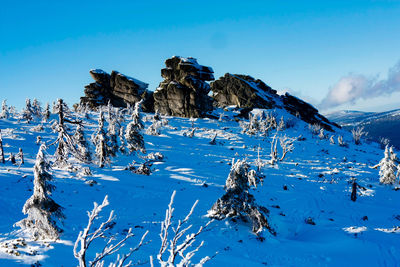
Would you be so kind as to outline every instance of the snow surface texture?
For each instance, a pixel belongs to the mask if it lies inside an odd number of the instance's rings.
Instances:
[[[125,169],[133,161],[144,162],[137,154],[126,156],[119,154],[111,159],[112,164],[99,169],[96,164],[84,165],[91,168],[92,176],[58,169],[52,169],[54,190],[51,198],[64,208],[65,219],[60,240],[54,243],[23,241],[12,225],[26,217],[21,211],[26,200],[32,195],[33,183],[33,167],[39,147],[35,142],[40,135],[42,141],[52,143],[57,137],[57,133],[53,133],[50,126],[56,115],[51,115],[49,122],[43,123],[43,130],[31,130],[40,124],[34,119],[28,124],[13,118],[0,119],[0,125],[6,159],[11,152],[16,155],[20,147],[24,150],[25,164],[17,166],[8,161],[4,164],[0,163],[0,266],[17,266],[39,262],[43,266],[78,266],[73,254],[73,245],[79,233],[87,224],[87,210],[91,210],[94,201],[100,203],[107,194],[110,204],[103,213],[115,210],[116,223],[111,230],[120,237],[131,227],[134,235],[119,252],[124,253],[137,244],[144,233],[149,231],[145,241],[151,241],[134,254],[132,260],[149,266],[149,256],[156,258],[161,243],[159,233],[172,192],[176,190],[173,221],[184,217],[197,199],[198,204],[191,217],[192,229],[198,229],[210,220],[205,215],[219,197],[224,194],[224,186],[231,168],[232,159],[247,159],[250,164],[256,162],[259,154],[264,163],[261,171],[265,176],[263,183],[250,190],[259,204],[269,209],[268,222],[278,235],[274,236],[267,231],[262,232],[263,241],[251,231],[251,223],[229,219],[212,222],[197,239],[205,243],[193,258],[194,263],[205,257],[218,254],[205,266],[396,266],[399,262],[400,190],[395,190],[397,185],[380,185],[379,180],[379,171],[369,167],[377,164],[383,157],[383,150],[375,143],[354,144],[350,133],[343,131],[327,134],[342,135],[348,147],[331,144],[328,138],[313,136],[307,125],[282,110],[273,111],[278,118],[297,120],[294,125],[278,133],[296,139],[293,152],[287,154],[285,159],[273,165],[268,164],[273,132],[267,137],[245,135],[237,122],[232,119],[232,112],[218,110],[222,120],[201,119],[193,120],[181,118],[161,117],[169,121],[160,128],[160,135],[144,135],[145,147],[148,153],[162,152],[164,159],[153,162],[151,175],[139,175]],[[90,113],[87,118],[79,114],[73,114],[83,121],[85,136],[89,137],[97,128],[98,113]],[[357,202],[350,201],[352,178],[367,190],[358,190]],[[93,258],[96,248],[101,250],[103,243],[92,243],[89,258]],[[47,157],[53,161],[54,147],[47,149]],[[153,122],[144,118],[146,130]],[[124,126],[130,122],[130,116],[126,116]],[[216,134],[215,144],[209,144]]]

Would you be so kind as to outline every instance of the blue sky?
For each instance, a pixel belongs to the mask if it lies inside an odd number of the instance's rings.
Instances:
[[[116,70],[150,84],[149,89],[154,90],[162,79],[160,73],[165,59],[174,55],[196,57],[199,63],[213,67],[217,78],[227,72],[248,74],[262,80],[279,91],[287,90],[310,102],[323,111],[339,109],[382,110],[400,107],[400,65],[396,65],[400,59],[400,1],[183,1],[2,1],[0,12],[0,85],[1,99],[7,99],[9,104],[22,108],[25,98],[38,98],[42,103],[62,97],[70,104],[78,102],[85,84],[92,82],[88,72],[91,68],[100,68],[108,72]]]

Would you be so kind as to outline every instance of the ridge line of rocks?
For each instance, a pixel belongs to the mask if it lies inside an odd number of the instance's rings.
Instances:
[[[283,108],[290,113],[311,124],[317,123],[327,130],[333,131],[333,127],[341,127],[330,121],[320,114],[317,109],[308,103],[288,93],[279,96],[276,91],[259,79],[255,79],[248,75],[227,73],[215,81],[213,69],[199,64],[195,58],[174,56],[165,61],[166,67],[161,70],[162,81],[154,92],[148,90],[148,84],[115,71],[110,74],[98,69],[90,70],[90,74],[95,81],[84,87],[85,96],[81,98],[81,104],[87,104],[91,109],[103,105],[107,105],[109,100],[113,106],[124,107],[128,104],[133,105],[143,99],[143,111],[148,112],[156,111],[164,115],[184,117],[205,117],[216,107],[223,107],[235,105],[239,108],[247,109],[260,108],[270,109],[276,107]],[[208,95],[212,92],[211,97]]]

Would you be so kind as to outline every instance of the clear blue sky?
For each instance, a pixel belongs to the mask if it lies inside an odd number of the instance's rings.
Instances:
[[[9,104],[22,108],[25,98],[37,98],[42,102],[63,98],[70,104],[78,102],[85,84],[92,82],[88,72],[92,68],[100,68],[106,71],[117,70],[150,84],[149,89],[154,90],[162,79],[159,74],[165,59],[174,55],[196,57],[199,63],[213,67],[217,78],[227,72],[248,74],[261,79],[277,90],[288,90],[318,106],[332,88],[336,88],[332,94],[343,91],[347,84],[334,87],[345,76],[359,74],[367,81],[385,80],[388,72],[400,59],[400,1],[205,1],[40,1],[2,1],[0,11],[0,99],[8,99]],[[400,86],[396,84],[379,98],[368,98],[368,89],[364,82],[352,99],[338,107],[349,109],[357,108],[366,110],[377,109],[400,108]],[[330,98],[326,103],[338,106]]]

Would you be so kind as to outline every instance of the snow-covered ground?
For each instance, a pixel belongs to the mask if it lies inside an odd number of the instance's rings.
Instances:
[[[117,222],[111,232],[123,234],[130,226],[137,237],[129,240],[121,252],[136,245],[143,233],[148,230],[147,241],[152,241],[133,254],[133,260],[149,265],[149,255],[156,256],[160,247],[160,229],[172,192],[176,190],[174,220],[183,219],[195,201],[199,202],[190,220],[194,232],[210,220],[205,216],[216,200],[224,194],[224,186],[233,158],[240,159],[247,158],[250,163],[256,161],[258,153],[266,163],[270,158],[270,143],[273,133],[269,137],[251,136],[242,133],[239,123],[232,119],[232,113],[220,110],[225,116],[223,120],[199,119],[193,121],[183,118],[162,117],[169,120],[169,125],[162,127],[160,136],[143,135],[147,152],[161,152],[165,158],[152,166],[153,173],[149,176],[136,174],[124,169],[133,160],[144,161],[136,156],[124,156],[119,154],[112,159],[112,164],[99,169],[95,164],[90,165],[93,176],[83,177],[64,170],[52,170],[56,188],[51,197],[63,207],[66,216],[60,241],[53,243],[27,241],[27,246],[15,240],[20,237],[13,224],[25,217],[21,211],[26,200],[31,196],[33,187],[33,166],[39,147],[35,142],[38,135],[48,142],[56,139],[58,133],[53,133],[49,123],[43,123],[44,131],[35,132],[31,129],[39,122],[27,123],[13,119],[0,119],[4,148],[7,157],[10,152],[17,154],[20,147],[25,153],[25,164],[19,167],[8,162],[0,165],[0,243],[15,242],[7,247],[0,247],[0,266],[11,266],[39,262],[43,266],[77,266],[78,262],[73,255],[73,245],[79,233],[87,224],[87,210],[93,209],[93,202],[101,203],[106,194],[111,204],[102,212],[105,220],[111,209],[115,210]],[[274,166],[266,164],[261,171],[266,177],[261,185],[252,191],[257,203],[270,209],[268,220],[278,235],[274,236],[266,231],[262,234],[264,241],[251,232],[251,224],[237,220],[214,221],[197,239],[206,241],[194,258],[194,263],[205,256],[217,255],[205,266],[395,266],[400,264],[399,228],[400,222],[400,190],[380,184],[378,171],[368,167],[377,164],[383,156],[383,152],[376,143],[353,145],[351,134],[341,130],[334,136],[343,135],[349,147],[341,147],[317,136],[312,136],[307,124],[298,120],[282,110],[277,110],[278,120],[282,115],[285,120],[291,118],[296,122],[294,126],[279,133],[292,137],[300,137],[294,144],[295,150]],[[97,128],[97,114],[91,112],[90,119],[84,119],[86,138]],[[367,189],[360,191],[356,202],[350,200],[352,178],[356,178],[359,185]],[[89,259],[103,245],[100,239],[89,251]],[[193,138],[186,136],[193,124],[196,129]],[[217,132],[216,145],[208,143]],[[10,247],[19,252],[18,256],[9,254]],[[55,150],[52,146],[47,152],[50,159]],[[98,184],[88,185],[86,180],[94,180]],[[146,122],[146,129],[151,122]]]

